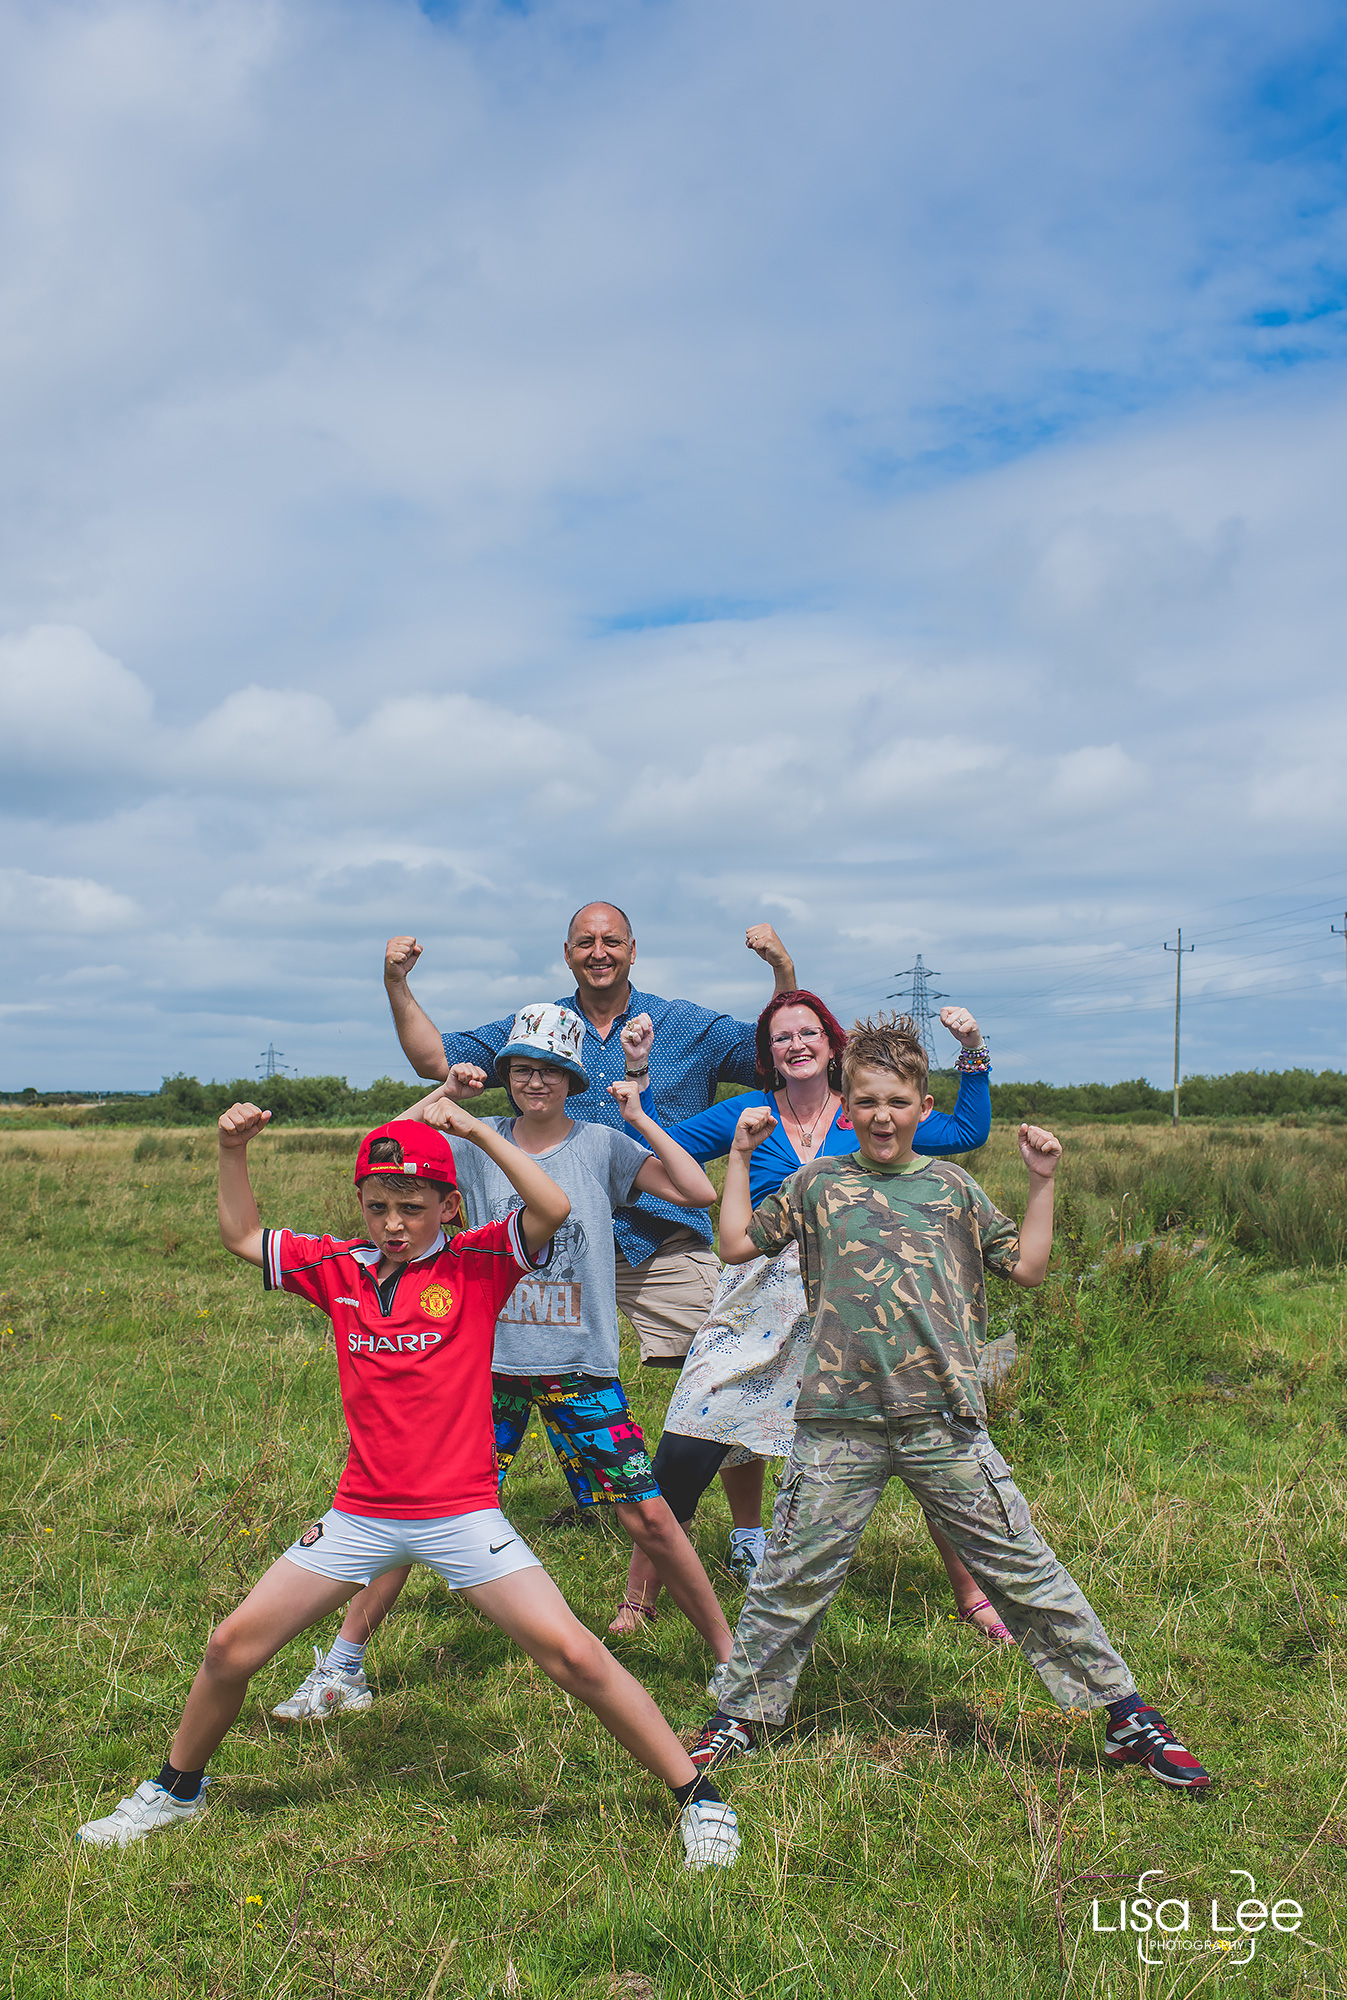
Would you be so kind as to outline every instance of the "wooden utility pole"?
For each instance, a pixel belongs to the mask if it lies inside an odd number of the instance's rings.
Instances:
[[[1343,935],[1345,947],[1347,947],[1347,912],[1344,912],[1344,922],[1341,929],[1336,925],[1331,925],[1331,933],[1337,935]]]
[[[1193,946],[1183,947],[1181,928],[1177,931],[1177,943],[1173,945],[1166,943],[1163,949],[1176,953],[1176,982],[1172,1127],[1177,1130],[1179,1122],[1180,1059],[1181,981],[1182,954],[1195,950]],[[1344,920],[1347,924],[1347,915]]]

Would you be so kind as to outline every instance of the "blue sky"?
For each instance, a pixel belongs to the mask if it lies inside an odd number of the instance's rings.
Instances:
[[[1185,927],[1185,1067],[1208,1070],[1347,1062],[1342,923],[1346,402],[1343,12],[1323,5],[971,5],[955,15],[898,3],[415,5],[382,0],[0,3],[0,739],[4,745],[0,1085],[153,1085],[165,1071],[237,1075],[272,1041],[300,1068],[365,1077],[399,1067],[377,980],[383,936],[413,929],[426,943],[422,997],[447,1027],[562,989],[558,942],[569,910],[594,893],[632,909],[648,985],[752,1012],[765,990],[742,928],[770,917],[841,1012],[882,1002],[917,951],[987,1023],[1003,1076],[1168,1078],[1174,931]]]

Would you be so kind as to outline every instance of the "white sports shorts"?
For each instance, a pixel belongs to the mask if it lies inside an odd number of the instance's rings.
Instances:
[[[542,1567],[538,1559],[498,1508],[488,1508],[450,1517],[418,1520],[402,1520],[350,1515],[331,1508],[285,1551],[286,1560],[314,1573],[342,1581],[366,1585],[378,1575],[407,1563],[420,1563],[435,1570],[453,1589],[460,1590],[491,1582],[530,1567]]]

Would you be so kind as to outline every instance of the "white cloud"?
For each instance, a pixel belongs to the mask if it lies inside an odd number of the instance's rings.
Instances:
[[[570,909],[595,892],[633,906],[647,969],[697,995],[751,1008],[764,987],[741,926],[768,913],[796,932],[801,974],[846,1005],[881,998],[916,950],[1003,1024],[997,1044],[1030,1066],[1136,1073],[1163,1032],[1163,934],[1226,901],[1331,872],[1340,828],[1344,316],[1327,278],[1347,252],[1342,186],[1287,78],[1312,78],[1324,24],[1307,0],[1207,14],[1143,0],[1067,15],[1049,0],[962,15],[856,0],[827,9],[552,0],[519,11],[474,4],[434,23],[402,0],[98,0],[41,8],[0,0],[8,59],[0,83],[0,360],[9,390],[0,411],[0,762],[7,798],[4,926],[45,924],[41,960],[9,953],[23,1075],[242,1069],[271,1033],[305,1066],[382,1070],[394,1059],[376,969],[388,930],[425,934],[424,991],[459,1020],[563,983],[556,947]],[[1264,978],[1262,1011],[1193,1014],[1232,1062],[1337,1055],[1329,1012],[1283,1015]],[[114,1000],[88,975],[80,931],[128,931]]]
[[[1065,754],[1057,760],[1052,789],[1055,802],[1069,812],[1107,813],[1134,796],[1146,786],[1145,774],[1119,744],[1105,746],[1085,746]]]
[[[6,759],[36,770],[84,775],[113,765],[143,767],[153,702],[144,684],[79,628],[61,625],[42,625],[0,638],[0,740],[4,741]]]
[[[125,930],[138,922],[141,913],[132,899],[90,879],[41,876],[13,868],[0,868],[0,924],[17,937],[29,933],[57,933],[79,938],[94,933]]]

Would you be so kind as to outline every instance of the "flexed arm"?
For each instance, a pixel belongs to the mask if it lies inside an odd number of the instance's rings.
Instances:
[[[413,995],[408,984],[408,974],[421,955],[421,948],[415,937],[403,936],[390,939],[385,947],[384,980],[400,1044],[416,1074],[427,1079],[444,1080],[449,1073],[442,1037]]]
[[[397,1114],[399,1119],[420,1122],[432,1122],[426,1115],[429,1108],[444,1100],[459,1102],[468,1101],[480,1095],[487,1085],[487,1073],[479,1066],[467,1063],[456,1063],[449,1068],[447,1080]]]
[[[771,966],[774,972],[774,994],[797,990],[797,979],[793,960],[771,924],[762,923],[748,926],[745,938],[746,946]]]
[[[539,1253],[570,1215],[570,1200],[536,1161],[488,1124],[472,1116],[451,1098],[433,1093],[421,1106],[423,1121],[457,1138],[469,1140],[492,1159],[524,1201],[521,1219],[525,1242],[531,1254]]]
[[[913,1140],[914,1152],[924,1155],[975,1151],[986,1143],[990,1132],[991,1116],[989,1082],[990,1060],[979,1025],[967,1009],[957,1006],[945,1006],[940,1013],[941,1022],[967,1053],[983,1051],[978,1067],[959,1069],[957,1101],[951,1113],[932,1112],[919,1125]]]
[[[640,1098],[641,1082],[629,1080],[610,1084],[608,1093],[618,1104],[625,1122],[655,1156],[641,1167],[634,1184],[639,1191],[684,1207],[707,1207],[717,1198],[714,1185],[693,1158],[642,1109]]]
[[[218,1208],[220,1234],[226,1250],[259,1269],[263,1266],[263,1233],[247,1167],[247,1144],[268,1124],[272,1113],[245,1102],[230,1107],[218,1120],[219,1160]]]
[[[726,1263],[736,1265],[748,1262],[762,1254],[747,1232],[753,1212],[750,1190],[749,1161],[752,1153],[769,1135],[778,1123],[771,1111],[764,1105],[749,1107],[740,1114],[728,1157],[725,1183],[721,1201],[719,1232],[719,1253]]]
[[[1020,1153],[1029,1174],[1030,1190],[1020,1234],[1020,1260],[1011,1275],[1013,1282],[1025,1288],[1036,1288],[1045,1278],[1051,1254],[1053,1235],[1054,1177],[1063,1152],[1060,1141],[1046,1129],[1024,1123],[1019,1128],[1017,1137]]]

